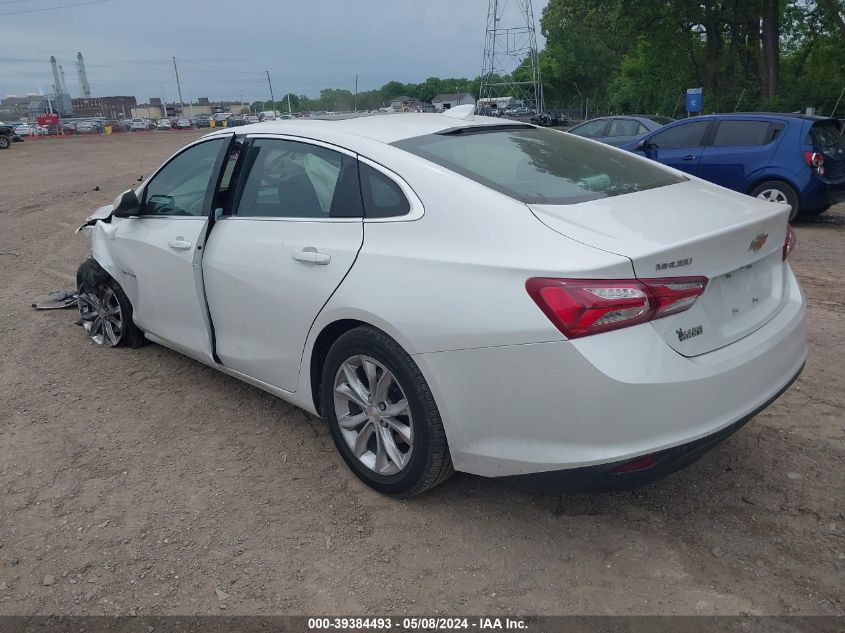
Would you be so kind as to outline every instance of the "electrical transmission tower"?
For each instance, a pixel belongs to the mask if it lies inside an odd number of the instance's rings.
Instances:
[[[512,97],[520,101],[527,107],[539,112],[543,111],[543,96],[536,39],[536,31],[532,4],[532,0],[489,0],[486,35],[479,101],[479,105],[489,105],[492,98]]]

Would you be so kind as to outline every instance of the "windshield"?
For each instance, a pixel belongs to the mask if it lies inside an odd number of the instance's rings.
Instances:
[[[452,132],[428,135],[397,141],[394,145],[525,203],[571,204],[646,190],[682,182],[687,179],[668,172],[658,165],[577,136],[544,129],[526,127],[513,129],[459,128]]]

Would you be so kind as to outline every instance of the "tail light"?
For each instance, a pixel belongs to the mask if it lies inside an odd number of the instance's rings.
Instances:
[[[556,327],[570,339],[622,328],[679,313],[689,309],[704,291],[708,281],[706,277],[682,277],[678,278],[619,280],[601,280],[533,278],[526,281],[526,288],[530,296]]]
[[[805,160],[808,165],[815,170],[818,175],[823,176],[825,172],[824,163],[824,154],[819,152],[805,151],[804,154]]]
[[[782,254],[783,252],[782,258],[784,261],[788,258],[789,254],[793,251],[797,243],[797,240],[794,232],[791,226],[788,225],[784,244]]]

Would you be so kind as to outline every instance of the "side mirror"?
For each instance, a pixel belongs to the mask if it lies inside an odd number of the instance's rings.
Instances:
[[[112,215],[115,217],[126,218],[138,214],[140,210],[140,204],[135,191],[130,189],[119,195],[114,201]]]
[[[645,151],[650,150],[651,146],[647,138],[643,138],[638,142],[634,148],[637,151]]]

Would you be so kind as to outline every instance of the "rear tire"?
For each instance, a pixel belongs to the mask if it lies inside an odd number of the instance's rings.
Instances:
[[[0,135],[0,149],[7,149],[11,146],[11,142],[10,137],[9,137],[5,135]]]
[[[780,181],[766,181],[759,184],[748,195],[768,201],[789,204],[792,209],[789,218],[791,222],[800,212],[798,195],[794,189],[787,183]]]
[[[330,348],[322,371],[320,400],[323,414],[328,423],[333,440],[344,461],[361,480],[379,492],[404,498],[419,494],[445,481],[454,471],[441,418],[432,394],[419,368],[410,356],[397,342],[375,327],[362,326],[342,334]]]

